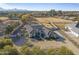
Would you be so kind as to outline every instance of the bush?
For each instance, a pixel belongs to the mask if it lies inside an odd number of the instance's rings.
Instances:
[[[33,47],[32,50],[32,54],[35,55],[46,55],[46,54],[45,50],[41,49],[38,47]]]
[[[0,41],[0,48],[3,48],[5,45],[3,41],[1,39]]]
[[[26,55],[73,55],[73,52],[68,49],[67,48],[62,46],[61,48],[49,49],[45,50],[47,49],[40,49],[39,47],[35,47],[29,48],[28,46],[24,46],[20,49],[21,53],[21,54]]]
[[[18,51],[13,47],[8,45],[6,46],[5,46],[3,50],[4,50],[4,55],[15,55],[19,54]]]
[[[21,54],[28,55],[44,55],[47,54],[43,51],[45,50],[43,50],[38,47],[29,48],[25,46],[20,49],[21,50]]]
[[[67,47],[61,46],[63,47],[56,49],[58,48],[52,49],[48,49],[47,52],[48,55],[73,55],[73,52],[66,48]]]
[[[19,24],[19,22],[14,23],[6,26],[8,27],[4,28],[6,29],[5,32],[5,34],[10,34]]]
[[[30,50],[27,46],[24,46],[20,49],[21,53],[21,54],[26,55],[31,55],[31,51]]]
[[[0,48],[2,48],[7,45],[11,45],[12,46],[13,45],[11,39],[9,39],[1,38],[0,41]]]
[[[57,50],[58,51],[57,49],[49,49],[45,52],[47,52],[47,55],[57,55],[58,54]]]
[[[59,54],[62,55],[73,55],[73,52],[66,48],[67,47],[62,46],[59,50]]]

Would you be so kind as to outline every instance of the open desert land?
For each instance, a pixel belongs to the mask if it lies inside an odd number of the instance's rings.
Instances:
[[[46,18],[36,18],[39,22],[43,24],[47,27],[52,27],[50,24],[51,22],[52,26],[54,24],[60,28],[65,28],[65,25],[68,24],[72,23],[74,21],[62,19],[53,17],[48,17]],[[51,26],[49,26],[49,25],[50,25]]]
[[[53,40],[51,41],[44,41],[32,42],[32,44],[36,47],[40,47],[42,49],[46,49],[55,48],[59,48],[65,45],[64,44],[63,42],[58,42]]]
[[[49,19],[51,18],[36,18],[38,22],[39,22],[43,25],[48,28],[53,28],[53,26],[51,26]]]
[[[7,17],[0,17],[0,21],[6,21],[10,18]]]
[[[46,17],[48,18],[44,17],[46,18],[36,18],[38,21],[46,23],[50,23],[47,21],[58,23],[71,23],[72,21],[71,20],[67,20],[59,18],[51,17]]]

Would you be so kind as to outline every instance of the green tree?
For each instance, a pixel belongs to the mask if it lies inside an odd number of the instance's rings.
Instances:
[[[57,13],[57,15],[61,16],[62,14],[63,16],[63,13],[60,9]]]
[[[23,14],[18,14],[17,17],[20,18],[21,18]]]
[[[13,19],[18,19],[19,18],[17,14],[18,13],[11,12],[13,13],[9,13],[8,16],[9,18],[15,20]]]
[[[14,29],[15,28],[19,25],[19,22],[14,23],[6,26],[8,27],[5,28],[5,34],[10,34]]]
[[[51,9],[49,12],[50,17],[51,16],[53,16],[57,15],[57,12],[56,11]]]
[[[21,20],[24,24],[25,23],[31,18],[31,14],[25,14],[27,15],[22,15]]]
[[[10,34],[12,32],[14,27],[12,26],[14,25],[9,25],[6,27],[5,34]]]

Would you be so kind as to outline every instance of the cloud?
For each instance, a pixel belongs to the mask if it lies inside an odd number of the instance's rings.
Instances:
[[[8,3],[0,3],[0,7],[6,9],[11,9],[16,8],[14,6]]]
[[[9,8],[8,4],[2,3],[0,3],[0,7],[3,8],[9,9],[7,8]]]

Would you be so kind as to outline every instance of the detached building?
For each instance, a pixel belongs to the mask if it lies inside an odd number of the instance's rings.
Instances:
[[[68,24],[68,25],[64,27],[67,29],[71,32],[74,36],[79,37],[79,22],[75,22],[77,23]]]

